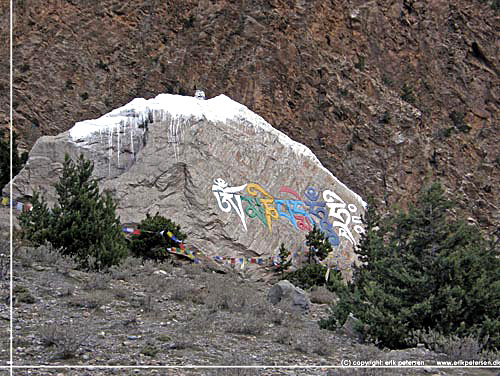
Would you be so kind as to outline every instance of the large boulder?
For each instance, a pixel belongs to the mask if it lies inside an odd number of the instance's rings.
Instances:
[[[342,328],[343,333],[349,337],[355,340],[362,342],[364,337],[362,332],[360,332],[360,327],[363,325],[361,321],[355,317],[352,313],[349,313],[349,314]]]
[[[97,119],[76,123],[72,129],[57,136],[40,138],[31,151],[26,166],[13,180],[13,197],[28,201],[35,190],[41,190],[50,203],[56,202],[56,194],[53,186],[58,180],[65,152],[74,158],[81,153],[95,162],[94,174],[103,190],[110,191],[118,203],[117,210],[123,224],[139,223],[149,213],[159,213],[177,222],[188,236],[187,247],[202,251],[209,257],[218,256],[236,264],[243,262],[251,267],[269,262],[268,256],[276,255],[281,242],[296,256],[304,253],[306,233],[315,225],[323,229],[334,247],[336,266],[346,270],[355,259],[353,250],[362,232],[361,219],[365,204],[362,199],[326,170],[309,148],[294,141],[244,106],[223,95],[207,100],[177,95],[161,94],[150,100],[139,98]]]
[[[268,299],[271,303],[275,305],[281,303],[293,309],[297,309],[303,311],[308,311],[311,304],[309,299],[304,291],[300,288],[295,286],[287,280],[281,280],[270,288],[268,295]]]

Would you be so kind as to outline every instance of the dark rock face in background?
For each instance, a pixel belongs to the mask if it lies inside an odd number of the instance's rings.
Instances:
[[[334,1],[264,1],[235,3],[227,1],[83,1],[49,2],[35,0],[16,3],[14,21],[14,121],[22,144],[29,149],[40,135],[54,135],[71,127],[76,121],[95,118],[137,97],[149,98],[163,91],[192,95],[195,88],[203,88],[209,97],[224,94],[245,105],[292,138],[309,146],[327,168],[346,184],[365,198],[373,194],[382,207],[409,201],[427,178],[440,179],[450,191],[457,193],[464,215],[473,217],[488,231],[499,225],[499,182],[500,155],[498,149],[500,114],[498,18],[488,1],[404,1],[388,2]],[[8,65],[2,63],[0,78],[2,94],[8,91]],[[2,12],[1,35],[8,36],[8,23],[3,22],[8,6],[4,1],[0,7]],[[8,61],[8,49],[0,51],[2,61]],[[0,103],[3,109],[9,96],[1,94]],[[6,124],[8,115],[3,113],[0,122]]]
[[[340,269],[347,270],[355,258],[353,251],[362,231],[361,218],[364,211],[364,201],[327,171],[308,148],[291,140],[284,134],[274,129],[260,117],[243,106],[222,95],[206,101],[180,95],[161,95],[149,101],[139,99],[102,117],[77,124],[72,129],[54,137],[46,136],[39,139],[32,148],[26,167],[13,179],[14,197],[28,200],[34,189],[42,191],[51,204],[57,199],[53,185],[57,182],[65,152],[75,158],[81,153],[94,162],[94,172],[103,190],[111,192],[117,200],[117,211],[122,223],[137,224],[149,213],[153,216],[157,212],[179,223],[188,237],[187,245],[193,250],[200,250],[209,256],[248,257],[269,257],[277,254],[281,242],[292,252],[305,252],[305,235],[315,225],[324,230],[333,246],[332,262]]]

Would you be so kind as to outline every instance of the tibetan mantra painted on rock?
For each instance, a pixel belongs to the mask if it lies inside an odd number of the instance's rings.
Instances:
[[[304,191],[304,200],[291,187],[282,186],[279,191],[281,199],[274,197],[258,184],[250,183],[239,186],[230,187],[223,179],[219,178],[214,180],[212,191],[221,210],[228,213],[232,211],[236,212],[245,231],[247,231],[246,217],[258,219],[272,234],[273,221],[280,220],[285,220],[297,231],[309,232],[314,226],[319,227],[334,247],[340,244],[340,238],[345,238],[354,246],[356,241],[353,235],[353,231],[359,234],[364,232],[360,215],[357,206],[353,204],[347,204],[334,192],[330,190],[324,190],[321,195],[314,187],[309,187]]]

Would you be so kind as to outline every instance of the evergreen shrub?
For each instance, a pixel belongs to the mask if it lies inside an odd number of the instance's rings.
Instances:
[[[308,263],[311,264],[316,256],[317,260],[315,261],[320,261],[326,258],[333,249],[330,243],[323,232],[315,226],[306,236],[306,244],[309,248],[308,259]]]
[[[175,241],[166,234],[170,231],[178,240],[183,241],[187,238],[187,235],[181,232],[181,227],[171,220],[162,216],[157,213],[153,216],[148,213],[145,219],[138,225],[139,235],[132,235],[129,247],[133,255],[144,260],[152,260],[160,262],[170,258],[170,254],[166,250],[166,248],[175,247],[179,247],[179,243]]]
[[[279,265],[277,265],[276,269],[275,269],[277,273],[279,273],[283,276],[290,266],[291,266],[292,260],[288,260],[290,253],[290,251],[286,249],[284,243],[281,243],[279,251],[279,255],[280,261]]]
[[[325,286],[331,291],[336,291],[341,281],[341,273],[336,270],[330,270],[328,281],[326,279],[327,268],[318,263],[326,258],[333,249],[330,243],[321,230],[315,226],[306,236],[306,244],[309,249],[306,265],[294,271],[285,274],[284,278],[296,286],[305,289],[309,289],[315,286]]]
[[[323,328],[336,329],[343,325],[350,312],[363,323],[362,329],[366,339],[370,340],[381,346],[392,348],[402,348],[416,345],[413,333],[430,330],[445,336],[476,337],[488,349],[500,348],[500,262],[497,238],[486,242],[477,228],[462,221],[451,218],[449,210],[455,205],[444,197],[443,189],[437,182],[421,191],[415,203],[406,210],[395,211],[382,220],[373,205],[369,205],[365,219],[366,231],[357,250],[362,264],[355,268],[352,282],[337,292],[340,301],[332,307],[330,316],[319,323]]]
[[[305,290],[309,289],[316,286],[324,286],[332,292],[337,290],[342,283],[341,273],[336,270],[330,270],[330,274],[327,282],[326,278],[327,268],[320,264],[308,264],[301,268],[287,274],[285,279],[291,282],[292,284]]]

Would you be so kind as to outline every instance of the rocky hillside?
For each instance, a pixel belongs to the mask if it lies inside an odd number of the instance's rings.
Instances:
[[[93,274],[75,270],[73,263],[48,247],[35,248],[17,247],[14,251],[14,345],[13,360],[16,365],[61,365],[180,366],[185,365],[208,366],[317,365],[311,369],[223,369],[145,370],[124,369],[74,370],[18,370],[15,375],[225,375],[305,375],[310,376],[373,375],[495,376],[499,369],[442,369],[436,367],[438,360],[478,359],[468,343],[455,343],[447,353],[429,351],[422,347],[402,350],[381,350],[372,345],[359,343],[349,326],[336,332],[319,329],[318,320],[326,315],[334,295],[324,288],[306,292],[311,302],[309,310],[301,313],[291,308],[289,301],[283,300],[273,306],[268,300],[271,284],[250,282],[242,273],[218,274],[198,265],[181,263],[141,264],[140,260],[129,258],[123,265],[107,274]],[[426,367],[407,369],[326,370],[326,366],[338,365],[344,359],[359,361],[422,361]]]
[[[97,117],[137,97],[150,98],[161,92],[192,94],[195,88],[203,88],[210,98],[222,93],[245,105],[292,138],[310,147],[326,167],[348,186],[364,197],[375,195],[379,203],[387,206],[408,201],[427,178],[440,178],[449,190],[457,193],[466,215],[491,231],[499,225],[499,177],[500,159],[498,140],[500,119],[499,50],[499,13],[494,10],[491,1],[482,0],[393,1],[250,1],[133,1],[51,1],[15,1],[14,28],[14,121],[23,146],[29,149],[39,136],[68,130],[76,121]],[[0,77],[0,90],[8,88],[7,67],[4,63]],[[6,36],[8,28],[4,1],[0,35]],[[2,49],[2,61],[8,61],[8,50]],[[7,96],[0,97],[3,109]],[[7,123],[3,113],[1,123]]]

